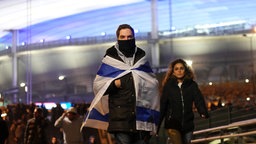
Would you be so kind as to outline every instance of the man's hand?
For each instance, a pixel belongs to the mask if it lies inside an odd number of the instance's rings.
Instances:
[[[119,88],[121,88],[121,80],[120,79],[116,79],[118,80],[114,80],[116,81],[114,82],[116,87]]]

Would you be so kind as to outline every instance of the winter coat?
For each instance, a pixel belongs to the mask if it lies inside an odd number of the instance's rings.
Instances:
[[[43,118],[39,119],[31,118],[33,119],[29,119],[26,126],[24,137],[24,144],[44,144],[48,143],[46,131],[46,129],[49,124],[48,120]]]
[[[205,103],[204,98],[201,93],[196,82],[190,79],[185,79],[182,84],[180,89],[180,87],[179,87],[176,79],[174,78],[169,78],[163,88],[162,95],[161,94],[160,113],[160,125],[162,121],[165,117],[165,123],[164,127],[167,129],[176,129],[184,133],[193,131],[194,129],[194,122],[193,103],[194,103],[200,115],[204,115],[207,117],[209,116],[208,113]]]
[[[108,131],[111,132],[135,132],[136,130],[136,99],[135,88],[132,74],[130,73],[129,73],[120,78],[121,82],[121,88],[117,88],[114,83],[114,81],[111,83],[106,92],[106,94],[109,94],[109,122]],[[124,61],[118,56],[118,53],[115,47],[111,47],[106,51],[106,55],[107,55],[120,61]],[[136,53],[135,56],[134,63],[135,63],[141,58],[146,55],[145,54],[145,53],[142,49],[138,48]]]
[[[7,139],[9,135],[8,126],[7,122],[0,117],[0,144],[4,144]]]

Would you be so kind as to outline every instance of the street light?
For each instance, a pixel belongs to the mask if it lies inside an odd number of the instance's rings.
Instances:
[[[250,39],[250,52],[251,66],[251,72],[252,76],[251,74],[252,84],[252,94],[254,97],[255,93],[255,80],[254,67],[254,63],[253,48],[253,35],[249,36],[247,34],[243,34],[244,37],[246,37]]]

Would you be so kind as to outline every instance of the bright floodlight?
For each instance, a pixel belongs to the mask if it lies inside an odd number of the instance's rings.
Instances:
[[[58,77],[59,80],[63,80],[65,77],[66,76],[62,75]]]
[[[24,87],[26,85],[23,81],[21,84],[20,82],[20,87]]]

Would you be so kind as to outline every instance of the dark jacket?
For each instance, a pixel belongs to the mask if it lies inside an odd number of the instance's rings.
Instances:
[[[190,79],[185,79],[182,84],[181,88],[179,87],[176,79],[174,78],[170,78],[166,83],[164,87],[163,88],[162,97],[161,95],[160,118],[160,123],[165,117],[165,128],[168,129],[176,129],[182,132],[189,132],[194,130],[194,122],[193,103],[194,103],[200,115],[204,115],[207,117],[209,116],[208,113],[205,103],[204,98],[201,93],[196,82]]]
[[[0,118],[0,144],[4,144],[9,135],[8,126],[7,122],[4,120]],[[0,114],[1,116],[1,112]]]
[[[49,123],[46,119],[39,119],[31,118],[33,119],[29,119],[27,123],[24,135],[24,144],[47,144],[48,142],[47,138],[46,129]]]
[[[114,81],[112,82],[106,92],[106,94],[109,94],[109,124],[108,131],[111,132],[135,132],[136,130],[136,115],[135,111],[136,105],[136,99],[134,83],[132,74],[128,72],[128,74],[120,78],[121,80],[121,88],[117,88],[114,83]],[[120,61],[123,61],[118,55],[117,51],[115,47],[111,47],[106,51],[106,55],[107,55]],[[144,56],[145,56],[145,52],[142,49],[138,48],[135,57],[134,63],[135,63]]]

